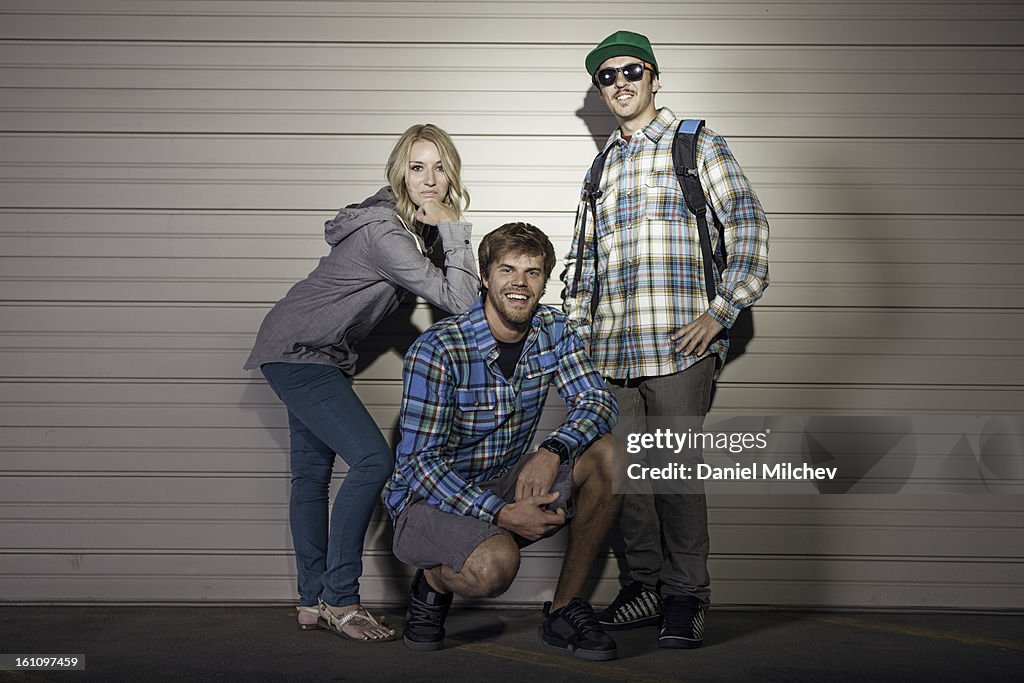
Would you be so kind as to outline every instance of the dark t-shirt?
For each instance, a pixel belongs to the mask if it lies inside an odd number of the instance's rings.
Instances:
[[[510,379],[514,373],[517,364],[521,356],[526,337],[525,336],[517,342],[507,343],[496,340],[499,351],[498,365],[503,374],[506,379]]]

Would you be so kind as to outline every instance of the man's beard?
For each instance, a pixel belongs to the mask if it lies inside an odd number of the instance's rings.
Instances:
[[[529,291],[523,292],[529,299],[521,306],[513,306],[504,294],[510,292],[520,292],[521,290],[510,289],[506,292],[498,292],[489,289],[488,294],[491,304],[502,319],[507,323],[513,326],[521,326],[529,323],[532,319],[539,301],[530,302],[529,298],[533,296]]]

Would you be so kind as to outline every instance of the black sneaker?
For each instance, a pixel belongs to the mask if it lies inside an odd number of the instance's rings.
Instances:
[[[590,604],[581,598],[574,598],[565,606],[553,612],[549,611],[552,603],[546,602],[543,609],[544,621],[540,629],[540,636],[543,643],[548,646],[569,651],[573,656],[583,659],[598,661],[611,660],[617,658],[617,647],[615,642],[604,630],[598,622]]]
[[[688,595],[675,595],[664,598],[663,619],[659,637],[659,647],[664,648],[690,649],[700,647],[703,641],[706,611],[706,607],[698,598]]]
[[[662,608],[662,601],[658,593],[639,582],[632,582],[621,589],[614,601],[607,608],[596,614],[600,623],[606,630],[626,630],[656,624],[661,620]]]
[[[420,651],[431,651],[443,648],[446,631],[444,627],[445,619],[453,600],[452,593],[439,594],[430,587],[424,576],[424,572],[420,569],[415,574],[408,593],[408,603],[403,632],[403,641],[408,648]]]

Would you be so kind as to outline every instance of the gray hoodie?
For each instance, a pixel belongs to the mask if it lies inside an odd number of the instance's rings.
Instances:
[[[479,286],[476,263],[471,244],[471,224],[465,222],[439,223],[438,230],[445,256],[445,271],[437,269],[421,251],[415,237],[402,225],[394,211],[395,202],[389,188],[385,187],[361,203],[342,209],[334,219],[325,223],[326,240],[332,249],[305,279],[295,284],[265,317],[244,369],[252,369],[269,362],[317,363],[337,367],[349,375],[354,374],[356,357],[353,347],[371,332],[382,319],[396,309],[408,291],[453,314],[468,310],[477,298]]]

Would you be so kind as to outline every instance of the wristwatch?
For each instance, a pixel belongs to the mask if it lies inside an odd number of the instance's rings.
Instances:
[[[551,437],[542,442],[541,447],[550,451],[558,455],[560,464],[562,463],[571,462],[572,457],[567,446],[563,443],[555,438]]]

